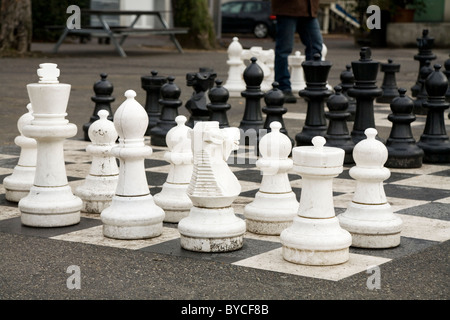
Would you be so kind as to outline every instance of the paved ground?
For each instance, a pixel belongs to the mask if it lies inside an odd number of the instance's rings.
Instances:
[[[381,289],[371,290],[367,287],[368,273],[362,272],[337,282],[285,274],[208,261],[196,260],[155,253],[145,253],[121,249],[0,232],[0,298],[5,300],[26,299],[153,299],[171,300],[175,299],[214,300],[279,300],[341,300],[356,299],[395,300],[414,299],[421,300],[449,300],[449,241],[444,242],[384,264],[381,273]],[[213,52],[186,50],[185,54],[179,54],[171,43],[162,38],[132,39],[124,46],[129,58],[120,58],[111,45],[85,44],[63,44],[58,55],[51,54],[52,44],[32,44],[36,56],[25,58],[2,58],[0,65],[0,104],[1,111],[0,124],[1,146],[3,151],[17,149],[13,140],[17,134],[16,121],[25,112],[28,101],[26,84],[37,81],[36,70],[41,62],[56,62],[61,70],[60,82],[71,83],[72,91],[67,111],[69,120],[80,128],[92,114],[92,86],[102,72],[108,73],[108,79],[114,84],[115,110],[124,99],[123,94],[128,88],[138,92],[137,100],[144,104],[145,96],[140,86],[140,77],[156,69],[161,75],[173,75],[182,92],[181,99],[186,102],[192,91],[185,84],[186,72],[197,71],[199,67],[212,67],[221,79],[227,79],[226,47],[232,38],[223,38],[224,47]],[[352,39],[344,36],[325,36],[325,42],[328,47],[327,59],[333,63],[328,82],[333,86],[339,83],[339,74],[349,62],[359,59],[359,48],[354,45]],[[392,49],[373,48],[373,59],[384,63],[389,57],[401,64],[401,71],[397,76],[398,85],[409,90],[416,80],[419,63],[412,59],[417,52],[416,48]],[[83,272],[82,289],[68,290],[66,284],[67,275],[66,271],[68,265],[79,265]],[[237,97],[229,100],[233,107],[229,112],[230,125],[237,125],[241,119],[244,102]],[[258,40],[241,36],[240,40],[244,47],[259,45],[265,49],[274,48],[272,40]],[[293,132],[300,132],[303,122],[290,117],[285,124]],[[305,112],[307,104],[299,99],[296,104],[286,105],[290,112]],[[448,49],[435,49],[436,63],[443,64],[448,57]],[[170,309],[174,315],[182,313],[180,308],[189,306],[187,301]],[[81,139],[84,132],[80,129],[75,139]],[[421,134],[421,128],[413,131],[416,138]],[[379,134],[387,138],[389,132],[385,130]],[[191,303],[197,306],[207,305],[197,301]],[[302,51],[303,47],[297,42],[297,49]],[[289,308],[295,308],[295,304],[288,304]],[[380,73],[378,84],[383,80]],[[180,113],[187,114],[181,107]]]

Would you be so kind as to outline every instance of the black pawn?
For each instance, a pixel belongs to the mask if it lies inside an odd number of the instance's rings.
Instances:
[[[271,130],[270,125],[273,121],[278,121],[281,125],[280,132],[284,133],[291,141],[292,146],[294,146],[294,140],[289,136],[284,123],[283,116],[288,110],[284,107],[284,93],[278,88],[279,84],[278,82],[272,82],[272,89],[267,91],[264,96],[265,106],[261,109],[266,115],[266,119],[263,127],[268,134]]]
[[[383,81],[381,86],[382,92],[382,96],[376,98],[376,102],[381,103],[391,103],[392,99],[399,96],[397,84],[396,79],[396,75],[400,70],[400,64],[393,63],[393,59],[388,59],[388,63],[382,63],[380,66],[380,71],[384,73]]]
[[[386,142],[386,146],[388,151],[388,158],[385,164],[386,167],[395,168],[417,168],[421,167],[424,154],[422,149],[418,147],[412,133],[411,124],[416,118],[412,111],[413,111],[414,103],[412,99],[406,95],[406,89],[402,88],[398,89],[399,96],[393,99],[390,105],[392,113],[388,115],[388,120],[392,122],[392,126],[390,135]]]
[[[115,101],[115,98],[111,96],[114,89],[112,83],[107,80],[107,73],[101,73],[100,75],[101,79],[94,84],[93,88],[95,95],[91,99],[95,104],[94,110],[89,122],[83,125],[84,137],[85,142],[90,140],[88,133],[89,128],[92,123],[99,119],[98,112],[101,110],[107,110],[109,113],[108,120],[113,121],[113,113],[111,109],[111,103]]]
[[[425,85],[423,85],[428,76],[434,71],[430,65],[430,61],[428,59],[420,70],[420,90],[416,97],[416,100],[414,100],[414,104],[413,113],[416,115],[426,115],[427,113],[427,109],[423,107],[423,103],[427,100],[428,96]]]
[[[436,55],[432,51],[434,44],[434,38],[429,37],[428,34],[429,33],[427,29],[422,30],[422,37],[417,39],[416,41],[418,49],[418,54],[414,55],[414,60],[419,61],[419,71],[416,83],[413,87],[411,87],[412,96],[415,98],[420,91],[421,87],[421,83],[419,82],[420,76],[420,70],[424,65],[427,60],[431,61],[436,59]]]
[[[445,94],[448,88],[449,83],[445,75],[440,71],[441,65],[435,63],[434,70],[426,80],[425,84],[428,95],[428,98],[423,107],[428,108],[427,118],[424,130],[417,145],[424,150],[424,154],[423,163],[450,163],[450,143],[448,135],[447,136],[444,120],[444,110],[448,109],[450,105],[449,103],[445,101]]]
[[[352,71],[351,70],[351,66],[352,65],[348,64],[346,66],[346,70],[342,71],[340,75],[340,78],[341,82],[339,85],[342,89],[342,94],[347,98],[348,102],[348,107],[347,111],[351,113],[347,121],[354,121],[356,108],[356,102],[355,98],[349,96],[348,94],[348,90],[354,86],[354,76]]]
[[[245,100],[245,106],[243,118],[240,123],[239,128],[244,132],[241,135],[241,144],[250,145],[254,145],[256,149],[258,144],[260,131],[263,127],[264,122],[263,122],[261,106],[261,100],[264,96],[264,92],[260,90],[264,75],[262,68],[256,63],[257,58],[253,57],[250,59],[251,63],[246,68],[243,73],[244,82],[246,83],[246,89],[240,94]]]
[[[158,100],[162,97],[160,93],[162,85],[167,82],[167,77],[159,76],[157,71],[151,71],[151,76],[141,76],[141,85],[142,89],[146,91],[146,96],[145,109],[148,115],[149,123],[145,135],[148,136],[150,135],[150,129],[154,127],[157,123],[161,115],[161,107]]]
[[[355,83],[354,87],[348,90],[348,94],[356,99],[356,105],[355,120],[353,125],[353,129],[351,133],[352,139],[355,144],[366,138],[364,131],[369,128],[375,128],[374,111],[374,99],[377,97],[382,95],[382,90],[376,86],[377,75],[379,68],[379,62],[372,60],[370,47],[362,47],[360,53],[360,60],[352,62],[352,67],[355,78]],[[381,141],[379,137],[376,138]]]
[[[342,93],[342,87],[338,86],[334,86],[335,93],[330,96],[327,101],[327,106],[330,111],[325,114],[329,122],[327,132],[325,136],[327,146],[337,147],[343,149],[345,153],[344,163],[348,164],[354,162],[352,154],[354,146],[354,144],[348,129],[347,120],[350,116],[350,112],[348,112],[348,100]]]
[[[330,61],[321,61],[321,54],[315,54],[312,60],[303,62],[302,65],[304,72],[306,88],[299,92],[300,97],[303,97],[308,103],[305,122],[302,131],[295,136],[297,146],[303,146],[312,145],[312,138],[316,136],[325,136],[327,128],[325,113],[324,109],[325,101],[333,92],[326,87],[328,75],[332,65]]]
[[[209,121],[219,121],[219,127],[222,128],[229,127],[228,117],[227,116],[227,111],[232,107],[227,102],[229,98],[229,92],[226,88],[222,86],[223,81],[218,79],[215,82],[216,86],[210,89],[208,95],[210,102],[206,105],[210,113]]]
[[[169,130],[177,125],[175,119],[178,115],[178,108],[183,104],[179,99],[181,92],[178,86],[174,82],[175,78],[172,76],[167,77],[168,82],[164,84],[161,88],[161,98],[159,102],[161,106],[161,115],[160,119],[154,127],[150,130],[151,144],[155,146],[167,146],[166,141],[166,135]]]

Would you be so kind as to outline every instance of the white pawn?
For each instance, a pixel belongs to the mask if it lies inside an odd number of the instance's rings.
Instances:
[[[294,55],[289,55],[288,58],[288,64],[290,68],[290,72],[291,88],[293,92],[297,92],[297,93],[302,90],[306,87],[306,84],[304,78],[304,72],[302,66],[302,64],[305,60],[305,56],[301,55],[301,51],[296,51]]]
[[[99,119],[92,123],[88,131],[89,138],[92,143],[86,147],[86,152],[92,155],[92,161],[89,173],[86,177],[84,183],[76,189],[75,194],[83,200],[83,206],[81,211],[89,213],[100,214],[105,208],[109,206],[116,190],[119,175],[119,171],[115,157],[111,156],[110,151],[114,146],[117,139],[118,135],[113,122],[107,119],[109,112],[106,110],[100,110],[98,113]]]
[[[169,150],[164,154],[164,159],[170,163],[170,169],[166,180],[162,187],[161,192],[154,195],[154,202],[166,212],[164,222],[177,223],[183,218],[187,216],[192,206],[192,202],[186,192],[191,179],[193,166],[192,162],[193,158],[192,154],[190,133],[192,129],[185,125],[187,119],[184,115],[180,115],[175,118],[177,125],[168,131],[166,138],[166,143]]]
[[[154,203],[154,199],[150,193],[145,173],[144,158],[150,158],[153,149],[145,143],[144,135],[148,125],[148,116],[144,108],[134,99],[136,92],[128,89],[125,93],[126,99],[115,112],[114,119],[114,124],[119,137],[119,144],[111,149],[111,154],[120,159],[119,172],[119,178],[115,194],[109,207],[103,210],[101,214],[101,219],[103,223],[103,233],[106,237],[118,239],[142,239],[154,237],[161,235],[163,227],[164,211]]]
[[[229,91],[230,97],[240,97],[242,91],[246,90],[246,85],[243,79],[243,72],[246,66],[241,58],[241,55],[243,50],[242,46],[239,42],[238,37],[234,37],[227,50],[228,56],[227,63],[229,67],[228,72],[228,77],[224,85],[225,88]]]
[[[17,125],[20,135],[15,138],[14,143],[21,148],[21,150],[18,162],[11,175],[4,178],[3,183],[5,190],[5,196],[8,201],[17,202],[28,194],[30,189],[33,184],[35,175],[36,165],[36,157],[37,153],[36,146],[36,141],[35,139],[24,136],[22,130],[25,125],[29,125],[34,118],[31,103],[27,105],[28,112],[22,115],[18,120]]]
[[[339,219],[335,215],[333,199],[332,179],[342,172],[345,152],[342,148],[328,147],[324,146],[326,142],[325,138],[317,136],[312,139],[313,146],[294,147],[292,153],[294,164],[294,170],[302,176],[302,190],[298,213],[290,227],[282,231],[280,238],[282,245],[282,253],[285,260],[298,264],[323,266],[340,264],[349,260],[349,248],[351,244],[351,234],[339,226]]]
[[[402,225],[402,221],[398,216],[394,214],[390,205],[387,200],[383,186],[383,181],[390,177],[390,171],[384,165],[388,157],[388,151],[384,144],[376,140],[377,130],[373,128],[369,128],[365,130],[366,139],[361,141],[354,147],[353,156],[356,165],[349,170],[350,176],[356,180],[356,186],[354,195],[352,201],[345,212],[339,215],[340,225],[352,234],[352,246],[364,248],[388,248],[400,245],[400,236]]]
[[[241,185],[230,169],[226,161],[233,150],[238,150],[240,135],[239,129],[233,127],[220,129],[218,121],[201,121],[196,123],[191,133],[192,149],[194,160],[194,165],[192,177],[187,192],[193,204],[188,216],[182,219],[178,224],[178,230],[180,234],[180,241],[181,247],[187,250],[202,252],[225,252],[240,249],[243,245],[244,234],[246,230],[245,221],[235,216],[232,204],[241,192]]]
[[[292,145],[290,139],[284,134],[280,132],[281,126],[280,122],[274,121],[270,123],[271,132],[265,135],[259,142],[259,149],[262,157],[257,160],[256,165],[261,171],[263,176],[259,191],[256,193],[254,201],[245,206],[244,213],[246,220],[248,231],[259,234],[274,235],[278,235],[285,229],[291,225],[294,218],[297,214],[299,205],[295,194],[292,190],[288,177],[288,171],[293,167],[293,160],[288,158],[291,151]]]

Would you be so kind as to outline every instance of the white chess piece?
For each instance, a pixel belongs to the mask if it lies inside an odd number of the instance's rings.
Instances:
[[[300,51],[296,51],[294,55],[289,55],[288,58],[288,64],[290,68],[290,76],[291,86],[292,92],[296,92],[297,93],[301,90],[305,89],[306,85],[304,78],[304,72],[302,66],[302,64],[306,57],[303,54],[302,56]]]
[[[293,148],[292,153],[294,164],[294,170],[302,176],[302,189],[298,213],[291,226],[281,232],[280,238],[282,245],[282,253],[285,260],[298,264],[323,266],[345,263],[349,258],[349,248],[351,244],[351,234],[339,226],[339,219],[335,215],[333,200],[332,179],[343,171],[344,149],[324,146],[327,140],[319,135],[312,139],[313,146],[303,146]]]
[[[170,163],[170,167],[167,178],[160,192],[154,195],[154,202],[166,212],[164,222],[177,223],[183,218],[187,216],[192,206],[192,202],[187,194],[187,189],[189,185],[192,174],[193,164],[192,165],[193,158],[192,154],[190,133],[192,129],[185,125],[187,119],[184,115],[180,115],[175,118],[177,125],[168,131],[166,138],[166,142],[168,149],[163,158]]]
[[[252,202],[245,206],[244,211],[248,231],[259,234],[278,235],[285,229],[291,225],[294,218],[297,214],[299,204],[289,182],[288,171],[292,168],[293,164],[292,159],[288,158],[291,151],[292,145],[290,139],[284,134],[280,132],[281,126],[280,122],[274,121],[270,123],[271,132],[263,136],[259,143],[259,149],[262,156],[256,161],[256,166],[260,169],[263,176],[259,191],[256,193],[255,198]]]
[[[40,79],[38,83],[27,84],[27,89],[32,107],[34,119],[22,129],[25,136],[36,139],[37,145],[37,155],[35,177],[34,182],[28,195],[20,200],[18,206],[21,213],[21,222],[25,225],[39,227],[58,227],[71,225],[79,223],[82,200],[73,194],[67,178],[64,157],[64,143],[65,139],[76,135],[77,129],[76,125],[69,122],[65,117],[71,88],[70,84],[59,83],[58,78],[60,72],[56,64],[48,63],[42,63],[37,71]]]
[[[119,144],[111,149],[111,154],[120,160],[119,169],[119,178],[115,194],[112,199],[110,206],[101,212],[101,219],[103,223],[103,234],[107,237],[117,239],[142,239],[155,237],[161,235],[163,228],[164,211],[154,203],[154,199],[150,193],[145,171],[144,158],[150,158],[153,149],[145,143],[144,135],[148,125],[148,116],[144,108],[135,100],[136,92],[128,89],[125,93],[126,100],[119,106],[114,115],[114,124],[119,137]]]
[[[242,59],[241,60],[241,55],[243,50],[242,46],[239,42],[238,37],[234,37],[227,50],[228,56],[227,63],[229,67],[228,72],[228,77],[224,85],[225,88],[229,91],[230,97],[240,97],[241,92],[245,90],[246,86],[243,77],[243,72],[245,69],[245,65]]]
[[[338,216],[341,226],[347,230],[352,234],[352,246],[364,248],[388,248],[400,245],[400,236],[402,225],[402,221],[398,216],[394,214],[390,205],[387,200],[383,186],[383,181],[389,178],[390,172],[384,165],[387,160],[388,154],[386,146],[375,138],[377,134],[377,130],[373,128],[369,128],[365,130],[366,139],[362,140],[354,147],[353,156],[356,165],[349,170],[350,176],[356,180],[356,186],[353,198],[346,211]]]
[[[21,150],[18,162],[11,175],[4,178],[3,183],[5,190],[5,198],[9,201],[18,202],[29,193],[30,189],[33,184],[35,176],[37,151],[36,146],[36,140],[23,135],[23,127],[30,124],[34,118],[32,114],[33,112],[30,102],[27,106],[28,112],[22,115],[18,120],[17,125],[20,135],[15,138],[14,143],[21,148]]]
[[[81,211],[89,213],[100,214],[105,208],[109,206],[116,190],[118,180],[119,172],[116,160],[110,153],[111,149],[113,148],[118,137],[118,135],[113,122],[107,119],[109,112],[106,110],[100,110],[98,113],[99,119],[93,122],[90,126],[88,132],[89,138],[92,143],[87,146],[86,152],[92,155],[92,161],[89,173],[86,177],[84,183],[75,190],[75,194],[83,200],[83,206]]]
[[[203,252],[223,252],[236,250],[241,248],[243,244],[243,238],[246,228],[245,221],[235,216],[234,210],[231,205],[241,192],[241,185],[230,169],[226,161],[232,151],[238,149],[240,134],[239,129],[234,127],[220,129],[218,121],[205,121],[196,123],[191,133],[192,147],[194,162],[193,174],[187,192],[193,204],[188,217],[183,218],[177,226],[180,233],[180,245],[187,250]]]

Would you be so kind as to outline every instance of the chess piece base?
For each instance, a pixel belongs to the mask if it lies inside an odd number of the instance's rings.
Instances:
[[[178,225],[178,229],[180,233],[180,241],[181,247],[187,250],[199,252],[226,252],[240,249],[243,245],[243,237],[246,230],[245,221],[235,216],[234,211],[232,207],[218,208],[206,208],[192,207],[190,211],[189,216],[181,220]]]
[[[27,196],[34,181],[35,171],[35,167],[26,167],[17,165],[14,169],[13,174],[4,178],[3,183],[5,190],[5,194],[6,200],[13,202],[19,202],[23,197]]]
[[[75,194],[83,200],[83,205],[81,211],[89,213],[100,214],[103,210],[109,206],[115,193],[116,188],[118,179],[118,175],[99,177],[89,175],[85,180],[85,184],[77,188]]]
[[[143,239],[155,237],[161,235],[163,227],[164,211],[154,203],[153,197],[150,195],[137,196],[139,197],[114,196],[109,207],[102,211],[101,215],[101,219],[103,223],[103,233],[105,237],[117,239]]]
[[[164,210],[165,214],[164,222],[174,223],[178,223],[181,219],[187,217],[192,206],[192,202],[187,195],[186,191],[189,185],[187,184],[176,184],[165,182],[163,185],[161,192],[154,195],[154,200],[156,204]]]
[[[282,252],[284,259],[293,263],[305,265],[316,265],[321,266],[343,264],[349,259],[349,248],[352,240],[350,233],[340,227],[339,220],[335,217],[320,219],[314,219],[298,216],[294,218],[292,226],[286,229],[281,233],[280,238],[283,245]]]

